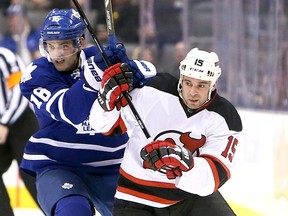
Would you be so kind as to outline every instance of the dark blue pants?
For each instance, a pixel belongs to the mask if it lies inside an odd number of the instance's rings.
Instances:
[[[38,200],[41,207],[44,211],[47,216],[53,215],[53,211],[57,202],[62,198],[75,195],[80,196],[86,197],[91,203],[91,207],[95,207],[99,213],[103,216],[111,216],[114,202],[114,196],[116,189],[119,173],[96,175],[85,173],[79,172],[75,172],[71,170],[57,169],[52,169],[45,172],[37,176],[36,181]]]

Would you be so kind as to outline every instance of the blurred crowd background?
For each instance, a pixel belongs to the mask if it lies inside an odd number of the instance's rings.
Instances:
[[[178,64],[190,49],[194,47],[217,52],[220,58],[220,65],[222,69],[222,77],[218,84],[218,91],[237,106],[243,108],[279,111],[287,111],[288,107],[288,34],[287,30],[288,14],[288,1],[284,0],[141,0],[112,0],[114,22],[117,40],[124,43],[131,58],[138,58],[150,60],[157,66],[158,71],[168,72],[178,77]],[[44,19],[50,10],[54,8],[70,8],[74,6],[71,0],[0,0],[0,45],[8,47],[21,56],[26,64],[39,57],[38,47],[39,29]],[[96,36],[103,45],[107,45],[107,36],[104,6],[104,0],[78,0],[86,14],[95,31]],[[88,31],[86,37],[88,41],[87,46],[94,44]]]

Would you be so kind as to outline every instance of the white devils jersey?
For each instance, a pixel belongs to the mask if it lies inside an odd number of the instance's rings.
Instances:
[[[157,207],[163,207],[168,206],[195,195],[206,196],[211,194],[222,186],[230,177],[230,170],[238,142],[238,138],[242,129],[242,125],[240,117],[234,106],[224,98],[219,96],[215,90],[212,94],[211,99],[205,106],[195,110],[187,110],[187,107],[181,103],[181,99],[178,97],[177,86],[178,80],[168,76],[170,74],[158,74],[152,81],[149,86],[145,86],[140,89],[136,89],[131,92],[132,101],[137,111],[153,140],[166,140],[189,149],[194,154],[194,166],[189,172],[182,172],[182,177],[178,177],[173,180],[169,180],[166,175],[148,168],[143,168],[143,160],[141,159],[140,152],[143,147],[149,143],[143,132],[135,119],[128,106],[121,110],[121,116],[124,121],[127,128],[132,131],[124,156],[121,166],[116,198],[136,202],[147,205]]]

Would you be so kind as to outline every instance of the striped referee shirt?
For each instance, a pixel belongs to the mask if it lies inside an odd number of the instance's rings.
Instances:
[[[26,108],[28,104],[28,100],[22,96],[19,85],[22,73],[25,68],[24,64],[21,59],[8,49],[0,47],[0,124],[5,125],[10,125],[14,123],[20,116]]]

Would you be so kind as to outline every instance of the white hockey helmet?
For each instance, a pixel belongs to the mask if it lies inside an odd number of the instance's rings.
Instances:
[[[211,81],[210,87],[210,91],[208,96],[208,100],[210,100],[212,90],[214,85],[220,76],[221,74],[221,69],[219,65],[219,60],[218,55],[214,52],[207,52],[196,48],[191,49],[185,58],[185,59],[180,62],[179,71],[180,69],[180,77],[178,85],[178,91],[181,98],[182,98],[182,84],[183,76],[185,76],[189,77],[206,81]]]

